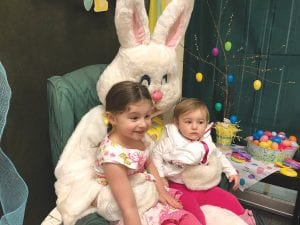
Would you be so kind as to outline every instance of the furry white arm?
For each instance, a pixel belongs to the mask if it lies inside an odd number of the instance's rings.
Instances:
[[[151,156],[153,162],[156,167],[160,177],[165,177],[165,175],[163,169],[163,157],[164,153],[168,151],[167,149],[171,147],[170,143],[167,139],[162,137],[158,144],[156,144],[152,151]]]
[[[232,175],[236,175],[237,173],[236,169],[235,169],[231,163],[221,151],[217,148],[216,149],[218,158],[220,159],[222,166],[222,172],[224,172],[226,174],[227,178]]]

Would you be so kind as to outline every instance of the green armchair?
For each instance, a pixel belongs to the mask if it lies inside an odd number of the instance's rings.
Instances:
[[[100,64],[84,67],[82,68],[61,76],[56,76],[50,77],[47,81],[48,107],[49,117],[49,130],[51,149],[52,160],[54,167],[55,167],[67,141],[71,135],[82,116],[86,114],[93,107],[100,104],[96,89],[96,84],[99,76],[106,67],[106,65]],[[109,225],[109,223],[102,217],[95,213],[87,216],[77,221],[76,225]]]
[[[49,121],[49,131],[51,148],[52,160],[54,167],[55,167],[60,156],[68,140],[82,116],[86,114],[93,107],[100,104],[96,89],[96,84],[99,76],[106,67],[107,65],[99,64],[85,67],[82,68],[61,76],[54,76],[49,78],[47,82]],[[94,213],[87,216],[77,221],[76,225],[108,225],[109,223],[102,217]],[[225,177],[221,182],[220,186],[225,189],[229,188],[228,180]]]

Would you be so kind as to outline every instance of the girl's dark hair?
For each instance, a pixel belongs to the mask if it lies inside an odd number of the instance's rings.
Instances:
[[[139,83],[130,81],[124,81],[116,84],[111,87],[106,96],[106,105],[105,107],[106,111],[113,113],[121,113],[127,110],[129,104],[132,104],[142,100],[149,100],[150,104],[152,104],[152,99],[147,87]]]

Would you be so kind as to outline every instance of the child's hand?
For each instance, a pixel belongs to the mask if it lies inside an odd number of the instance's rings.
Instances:
[[[173,207],[173,208],[177,208],[181,209],[182,207],[182,205],[173,197],[164,189],[165,190],[160,190],[158,191],[159,197],[159,202],[161,202],[163,204],[167,204]]]
[[[167,179],[163,177],[161,177],[162,182],[165,187],[169,187],[169,184]]]
[[[228,177],[230,183],[233,182],[234,182],[233,189],[233,190],[237,190],[239,187],[239,177],[236,173],[236,175],[230,175],[229,178]]]

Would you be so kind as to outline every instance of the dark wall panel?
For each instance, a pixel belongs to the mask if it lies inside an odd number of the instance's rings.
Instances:
[[[24,224],[29,225],[38,225],[55,205],[54,180],[48,133],[48,117],[46,91],[46,79],[53,75],[61,75],[87,65],[102,63],[110,63],[117,51],[119,46],[114,25],[114,13],[115,1],[109,1],[109,11],[101,13],[87,12],[83,6],[83,0],[21,0],[0,0],[0,59],[7,71],[8,79],[12,89],[12,97],[7,124],[1,144],[6,153],[12,160],[29,187],[29,195]]]

